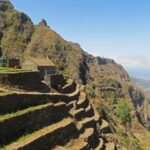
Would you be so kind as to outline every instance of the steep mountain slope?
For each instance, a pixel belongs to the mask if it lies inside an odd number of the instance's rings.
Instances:
[[[0,51],[1,51],[0,53],[4,55],[5,56],[15,57],[19,57],[25,49],[27,44],[30,40],[31,35],[33,31],[34,27],[29,17],[23,13],[21,13],[15,10],[14,9],[13,5],[8,1],[1,1],[0,4]]]
[[[78,83],[83,84],[87,87],[87,91],[91,97],[95,100],[93,103],[98,103],[95,106],[98,110],[103,109],[106,115],[104,116],[107,120],[112,121],[116,126],[120,125],[124,130],[125,135],[128,130],[135,132],[139,130],[144,130],[142,124],[146,124],[144,117],[144,97],[141,91],[131,83],[127,72],[122,67],[112,60],[99,57],[95,57],[85,52],[78,44],[66,41],[59,35],[54,31],[48,27],[45,20],[42,20],[38,25],[34,26],[32,22],[28,16],[15,10],[10,2],[0,2],[0,7],[6,9],[0,9],[0,17],[2,21],[0,23],[0,30],[1,36],[0,40],[1,50],[2,55],[8,57],[19,57],[23,61],[24,59],[28,59],[29,56],[41,58],[50,58],[58,67],[60,72],[69,77],[73,79]],[[123,99],[126,102],[130,109],[130,120],[124,124],[122,124],[121,120],[116,114],[114,110],[117,106],[119,101]]]
[[[46,21],[42,21],[39,25],[35,27],[35,30],[31,41],[28,46],[27,50],[25,52],[25,57],[26,55],[26,54],[31,56],[34,57],[48,57],[54,61],[58,66],[60,70],[65,71],[70,74],[68,75],[70,76],[77,80],[77,81],[82,82],[82,76],[80,70],[80,68],[85,68],[83,65],[82,60],[83,62],[83,55],[81,50],[80,52],[79,46],[71,43],[67,42],[61,38],[58,34],[53,31],[49,29],[45,22]],[[73,57],[74,59],[71,58]]]
[[[145,80],[137,78],[133,78],[133,76],[131,79],[133,83],[135,83],[138,87],[142,89],[145,97],[144,104],[144,118],[145,122],[149,122],[148,123],[145,124],[149,127],[147,128],[149,128],[150,121],[149,121],[150,119],[150,81],[149,80]]]
[[[82,50],[78,44],[71,43],[66,41],[60,37],[57,33],[52,30],[46,25],[45,21],[41,21],[36,27],[30,43],[25,51],[25,57],[31,56],[34,57],[41,57],[45,58],[48,57],[52,60],[57,64],[60,70],[65,74],[76,81],[76,82],[85,84],[89,86],[96,91],[96,95],[101,99],[105,99],[106,102],[110,103],[108,99],[110,93],[115,95],[112,101],[112,109],[116,105],[117,101],[121,98],[126,98],[134,111],[134,107],[140,107],[138,111],[140,114],[142,111],[144,98],[143,100],[142,94],[139,94],[139,98],[135,93],[138,93],[137,89],[130,87],[130,81],[129,77],[127,73],[121,66],[117,64],[112,60],[98,57],[94,57],[88,54]],[[141,114],[138,116],[142,116]]]

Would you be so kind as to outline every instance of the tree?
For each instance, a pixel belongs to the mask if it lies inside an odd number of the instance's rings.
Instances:
[[[124,123],[130,122],[130,111],[127,101],[124,99],[120,99],[122,100],[119,100],[115,109],[115,113],[118,118],[121,118],[119,119],[123,122],[121,123]]]
[[[89,97],[94,98],[96,97],[95,90],[90,86],[86,86],[86,91]]]

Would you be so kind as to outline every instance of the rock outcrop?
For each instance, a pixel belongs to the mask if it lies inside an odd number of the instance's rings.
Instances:
[[[33,24],[30,18],[26,15],[15,10],[13,5],[12,5],[10,1],[0,1],[0,41],[0,48],[2,55],[6,57],[17,58],[21,57],[22,55],[21,53],[25,50],[27,45],[29,42],[31,38],[32,33],[34,28]]]

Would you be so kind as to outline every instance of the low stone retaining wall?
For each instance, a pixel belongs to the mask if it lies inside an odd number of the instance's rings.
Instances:
[[[0,73],[0,84],[6,85],[17,86],[21,88],[30,88],[28,89],[36,88],[36,86],[38,86],[41,81],[39,72],[37,71],[32,71],[30,72],[14,72]]]
[[[75,94],[71,96],[66,95],[52,94],[54,95],[46,94],[32,94],[15,93],[11,94],[5,95],[0,95],[0,114],[2,114],[14,112],[18,110],[24,109],[30,106],[34,106],[47,103],[48,102],[56,103],[59,102],[64,102],[66,103],[72,100],[73,98],[74,100],[78,99],[79,95],[79,93],[75,93]]]
[[[50,105],[50,106],[36,110],[31,111],[26,113],[19,116],[14,116],[16,117],[9,118],[3,121],[0,121],[0,144],[6,144],[22,136],[26,133],[27,134],[28,134],[41,128],[45,126],[47,126],[56,122],[60,121],[60,120],[68,115],[68,113],[67,109],[65,105],[53,106],[55,105]]]
[[[67,86],[66,84],[65,86],[61,88],[62,89],[58,91],[65,94],[71,93],[75,91],[77,85],[76,84],[73,80],[72,82],[68,83],[67,82]]]
[[[54,75],[50,75],[49,80],[50,80],[49,83],[50,81],[49,85],[53,88],[56,89],[60,88],[58,87],[61,86],[65,84],[66,82],[63,75],[61,74],[58,74]]]
[[[52,132],[46,131],[48,132],[42,135],[38,138],[32,138],[34,139],[30,138],[32,139],[26,144],[17,145],[17,150],[47,150],[53,149],[54,147],[58,145],[62,145],[62,146],[66,144],[71,140],[69,139],[77,138],[78,132],[76,127],[74,123],[72,122],[70,122],[70,123],[64,126],[60,127],[59,127],[53,131]],[[8,149],[12,149],[10,148],[8,148]],[[6,148],[7,150],[7,146]]]

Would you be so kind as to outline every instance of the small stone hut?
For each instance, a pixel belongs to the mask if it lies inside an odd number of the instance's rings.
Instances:
[[[22,64],[22,68],[34,71],[38,71],[36,70],[40,71],[41,78],[42,80],[46,80],[48,77],[48,76],[56,73],[56,67],[54,63],[49,59],[48,58],[44,59],[40,58],[28,58],[30,59],[26,59]]]

